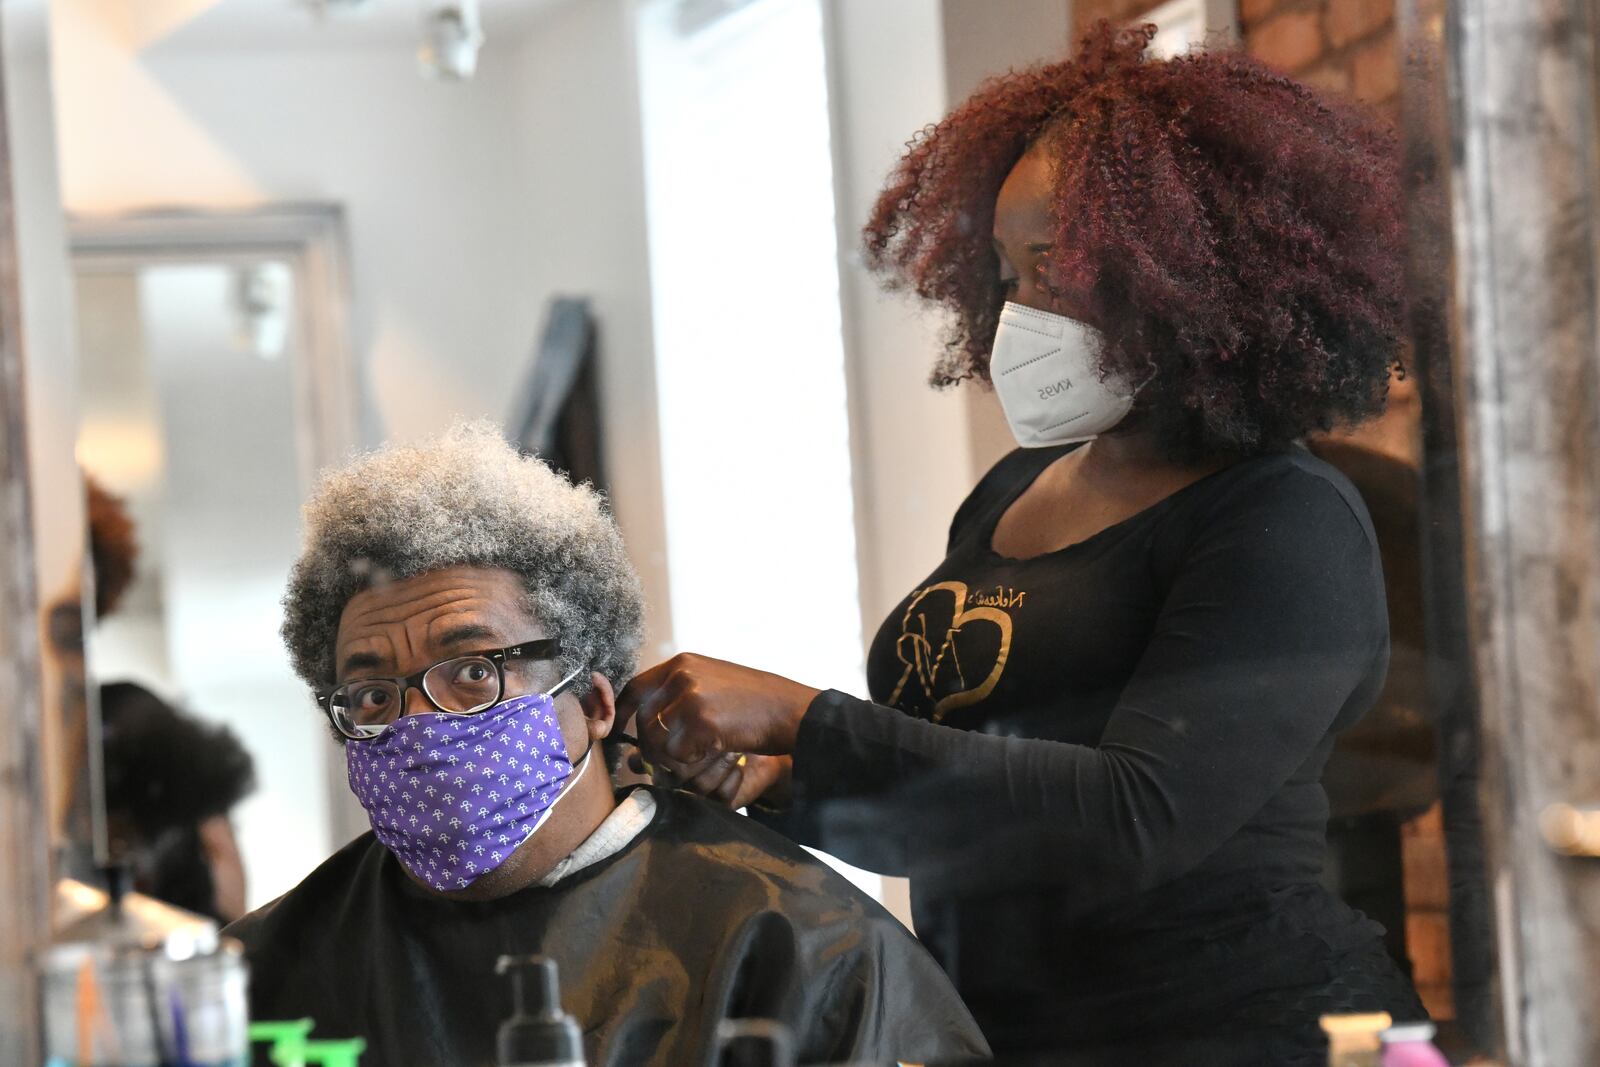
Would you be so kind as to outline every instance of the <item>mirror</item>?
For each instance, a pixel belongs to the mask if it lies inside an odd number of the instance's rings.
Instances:
[[[225,905],[194,898],[176,902],[229,919],[286,891],[342,841],[335,835],[356,828],[340,772],[319,722],[281,714],[306,699],[276,635],[277,604],[298,545],[298,511],[314,468],[332,461],[357,435],[358,408],[349,389],[348,344],[338,331],[344,315],[342,224],[337,209],[172,215],[79,222],[74,231],[74,262],[80,378],[78,459],[89,482],[99,597],[89,645],[107,739],[110,858],[146,855],[162,832],[135,779],[155,772],[135,728],[170,739],[145,722],[160,703],[233,736],[211,740],[235,755],[234,779],[209,783],[201,806],[212,819],[228,866],[215,874],[225,885],[245,884]],[[143,881],[159,885],[163,876],[150,870]]]

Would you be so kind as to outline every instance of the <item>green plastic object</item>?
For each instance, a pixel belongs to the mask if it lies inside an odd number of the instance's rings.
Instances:
[[[251,1022],[248,1028],[248,1036],[251,1043],[270,1043],[269,1058],[276,1067],[307,1067],[306,1051],[309,1035],[314,1026],[314,1021],[310,1019],[299,1020]]]
[[[305,1064],[323,1067],[358,1067],[360,1056],[365,1051],[366,1041],[361,1038],[343,1040],[330,1040],[308,1041],[305,1045]]]

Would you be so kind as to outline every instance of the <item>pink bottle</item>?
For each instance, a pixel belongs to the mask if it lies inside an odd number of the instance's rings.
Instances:
[[[1382,1067],[1449,1067],[1448,1061],[1431,1042],[1437,1030],[1429,1021],[1394,1025],[1382,1032],[1382,1050]]]

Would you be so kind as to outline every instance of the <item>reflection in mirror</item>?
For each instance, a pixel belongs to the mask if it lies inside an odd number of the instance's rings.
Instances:
[[[315,718],[288,712],[304,707],[305,692],[288,667],[278,635],[278,601],[297,545],[299,506],[320,436],[315,416],[339,405],[338,396],[310,397],[314,360],[337,362],[312,325],[328,318],[339,293],[304,287],[325,278],[305,269],[307,252],[256,251],[247,236],[226,248],[226,231],[242,222],[188,218],[163,233],[147,220],[136,243],[114,221],[79,226],[75,264],[80,352],[80,462],[90,482],[99,603],[88,641],[91,671],[101,701],[110,856],[130,868],[136,889],[226,921],[290,888],[332,849],[337,825],[329,745]],[[203,224],[220,232],[218,246],[202,254],[177,249],[185,232]]]

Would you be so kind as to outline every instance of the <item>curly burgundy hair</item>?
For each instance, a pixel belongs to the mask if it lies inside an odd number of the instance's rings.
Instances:
[[[93,478],[85,474],[91,562],[93,570],[96,618],[103,618],[113,612],[133,581],[139,552],[134,524],[122,499],[108,492]]]
[[[1199,52],[1160,61],[1144,55],[1154,26],[1117,30],[1102,22],[1085,38],[1075,58],[994,78],[940,123],[919,133],[891,176],[864,230],[868,265],[889,280],[955,313],[947,347],[931,378],[940,387],[987,375],[988,355],[1005,295],[991,238],[999,187],[1022,155],[1037,148],[1052,160],[1057,231],[1041,280],[1047,291],[1061,291],[1071,279],[1091,279],[1088,299],[1103,334],[1102,371],[1149,381],[1139,407],[1173,455],[1247,454],[1278,448],[1314,431],[1352,424],[1382,411],[1391,369],[1397,369],[1403,302],[1402,200],[1394,138],[1353,104],[1332,100],[1234,51]]]

